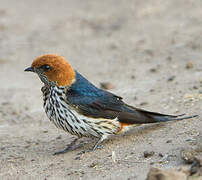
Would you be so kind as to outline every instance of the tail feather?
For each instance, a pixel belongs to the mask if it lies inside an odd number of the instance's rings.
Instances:
[[[157,122],[162,122],[171,121],[175,121],[187,119],[193,118],[198,116],[199,115],[185,116],[185,114],[180,114],[182,115],[164,115],[160,116],[156,115],[158,116],[153,116],[153,117],[156,121]]]
[[[171,121],[177,121],[179,120],[190,119],[198,116],[199,115],[185,116],[185,114],[175,115],[171,115],[163,114],[155,112],[152,112],[141,109],[136,108],[127,105],[127,108],[130,108],[130,111],[125,111],[121,113],[119,117],[119,121],[122,123],[135,124],[142,124],[153,123],[157,123]]]

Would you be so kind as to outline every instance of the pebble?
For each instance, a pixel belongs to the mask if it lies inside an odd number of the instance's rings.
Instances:
[[[186,180],[188,179],[186,174],[183,172],[178,171],[173,169],[165,170],[152,167],[147,175],[147,176],[146,180]]]
[[[163,157],[165,156],[161,153],[157,154],[160,156],[158,157]]]
[[[166,143],[171,143],[173,141],[171,140],[167,140]]]
[[[157,69],[155,68],[151,68],[150,71],[150,72],[154,73],[157,72]]]
[[[131,75],[131,79],[135,79],[135,75]]]
[[[169,55],[166,59],[169,61],[173,60],[172,59],[171,55],[170,57]]]
[[[193,89],[198,89],[198,87],[197,86],[193,86]]]
[[[119,47],[115,44],[111,44],[110,47],[112,50],[117,49]]]
[[[77,156],[73,159],[77,160],[81,160],[81,157],[79,156]]]
[[[188,62],[186,65],[186,69],[190,69],[193,68],[193,63],[192,62]]]
[[[154,89],[150,89],[150,92],[154,92],[156,90]]]
[[[96,166],[97,166],[98,163],[97,162],[93,162],[87,167],[94,168]]]
[[[172,76],[171,76],[166,80],[168,81],[172,81],[177,77],[174,75]]]
[[[143,51],[148,55],[153,56],[154,56],[154,53],[151,49],[147,49]]]
[[[61,134],[60,136],[56,137],[56,139],[61,139],[62,138]]]
[[[154,151],[147,151],[147,150],[143,152],[145,158],[153,156],[155,153]]]
[[[148,102],[144,101],[146,102],[142,102],[141,101],[140,106],[144,106],[148,104]]]
[[[202,169],[202,158],[200,157],[199,157],[195,159],[191,166],[190,171],[190,175],[191,175],[195,174],[196,178],[198,175],[201,175]]]
[[[197,154],[195,150],[193,149],[184,149],[182,150],[181,150],[180,154],[182,159],[188,164],[190,164],[194,162],[196,154]]]

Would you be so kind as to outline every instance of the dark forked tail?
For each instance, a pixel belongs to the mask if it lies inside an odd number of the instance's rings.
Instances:
[[[153,114],[152,113],[149,115],[148,116],[152,117],[152,119],[156,120],[153,122],[163,122],[172,121],[181,120],[188,119],[196,117],[198,117],[198,115],[186,116],[185,116],[186,114],[175,115],[171,115],[159,114],[161,113],[155,114],[157,113]]]
[[[137,108],[127,105],[126,104],[125,109],[124,107],[125,111],[122,111],[119,115],[119,121],[123,123],[134,124],[142,124],[153,123],[157,123],[171,121],[176,121],[181,120],[188,119],[196,117],[198,117],[198,115],[186,116],[184,115],[186,114],[176,115],[171,115],[163,114],[155,112],[152,112]]]

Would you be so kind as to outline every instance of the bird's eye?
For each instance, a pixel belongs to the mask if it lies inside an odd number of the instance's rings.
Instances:
[[[42,68],[44,71],[48,71],[52,69],[51,68],[50,66],[46,64],[47,65],[43,65]]]

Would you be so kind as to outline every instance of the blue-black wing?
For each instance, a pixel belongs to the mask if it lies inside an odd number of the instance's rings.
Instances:
[[[130,124],[134,124],[151,123],[169,121],[186,119],[194,116],[185,117],[181,117],[173,115],[167,115],[154,112],[151,112],[136,108],[132,106],[125,104],[122,100],[122,98],[111,93],[103,90],[96,87],[88,81],[82,76],[77,72],[77,81],[67,90],[66,95],[66,99],[69,104],[77,107],[76,109],[82,114],[89,117],[98,118],[112,119],[117,118],[121,122]]]

